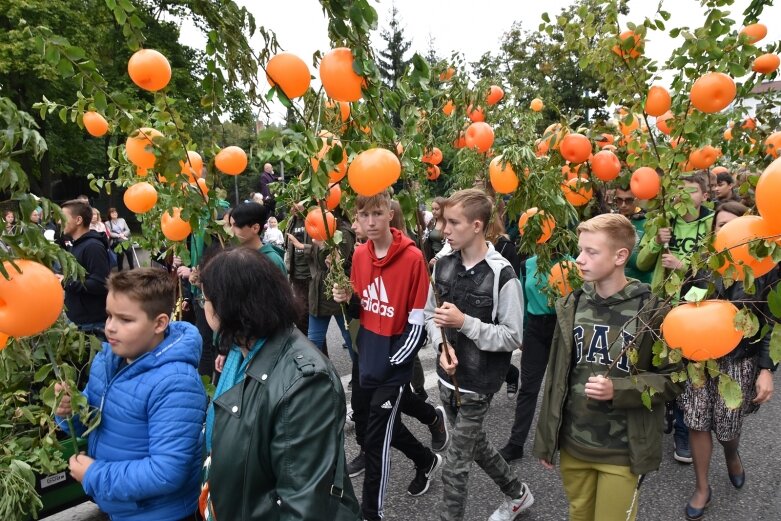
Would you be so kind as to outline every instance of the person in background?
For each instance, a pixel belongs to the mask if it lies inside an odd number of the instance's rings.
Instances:
[[[270,216],[267,222],[267,226],[263,234],[263,244],[270,244],[281,250],[284,248],[284,236],[282,232],[278,227],[278,222],[276,217]]]
[[[113,207],[109,209],[109,215],[110,219],[106,224],[111,242],[112,249],[116,252],[117,258],[117,270],[122,272],[124,263],[124,258],[127,258],[129,269],[134,269],[134,265],[133,246],[130,240],[130,230],[124,218],[119,217],[117,209]]]
[[[430,263],[441,250],[445,242],[443,231],[445,223],[442,217],[442,206],[447,199],[443,197],[436,197],[431,204],[431,209],[432,217],[427,224],[424,234],[424,243],[423,250],[426,260]]]
[[[271,244],[263,244],[260,237],[262,233],[267,220],[268,210],[263,206],[253,202],[239,203],[231,212],[229,217],[232,233],[243,247],[254,249],[267,256],[274,264],[278,266],[283,273],[287,274],[285,265],[281,251]]]
[[[642,271],[637,266],[637,259],[640,249],[640,245],[645,234],[645,225],[646,221],[645,210],[636,206],[636,199],[629,186],[626,182],[618,185],[614,190],[613,197],[613,202],[616,212],[628,218],[634,227],[638,238],[637,244],[633,250],[626,265],[626,276],[650,284],[653,273],[652,270]]]
[[[285,258],[287,270],[294,294],[298,302],[302,315],[295,320],[296,325],[306,336],[308,332],[308,313],[309,305],[308,300],[310,279],[311,275],[308,262],[308,257],[311,253],[312,243],[305,227],[304,206],[300,203],[295,203],[291,208],[291,212],[286,231],[286,251]]]
[[[735,180],[731,174],[727,172],[721,172],[715,176],[716,182],[714,189],[714,193],[716,198],[715,202],[720,204],[731,201],[740,202],[741,198],[735,193]]]
[[[3,218],[5,226],[4,230],[6,235],[13,235],[16,230],[16,220],[15,213],[11,210],[5,210],[3,214]]]
[[[276,216],[275,210],[276,204],[275,197],[271,189],[270,184],[278,181],[277,176],[274,174],[272,165],[269,163],[265,163],[263,169],[258,185],[258,192],[263,196],[263,203],[268,209],[268,216]]]
[[[92,208],[92,212],[93,216],[89,228],[100,233],[106,234],[107,238],[110,238],[107,227],[102,221],[100,211],[96,208]]]

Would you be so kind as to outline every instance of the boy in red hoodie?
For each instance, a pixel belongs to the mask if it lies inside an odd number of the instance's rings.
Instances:
[[[336,302],[351,302],[351,312],[361,320],[358,336],[360,385],[371,395],[367,430],[363,445],[366,462],[362,499],[363,519],[377,521],[383,518],[383,502],[389,476],[391,446],[401,451],[416,464],[416,474],[407,491],[414,496],[421,495],[427,490],[434,473],[441,466],[442,458],[420,443],[400,421],[399,412],[402,396],[412,377],[413,360],[426,338],[423,310],[427,300],[429,281],[424,257],[412,241],[390,225],[393,214],[390,195],[384,192],[371,197],[359,196],[356,200],[357,218],[368,240],[354,251],[351,275],[351,288],[334,287],[333,295]]]

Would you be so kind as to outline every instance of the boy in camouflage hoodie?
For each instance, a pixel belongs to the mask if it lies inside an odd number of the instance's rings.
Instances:
[[[569,502],[569,520],[590,521],[634,520],[637,512],[637,493],[644,474],[658,468],[660,462],[664,403],[674,398],[682,389],[670,380],[669,373],[681,369],[680,364],[670,364],[665,359],[659,368],[652,363],[655,334],[667,309],[651,292],[648,285],[625,277],[624,268],[636,241],[635,229],[627,218],[618,214],[603,214],[580,224],[578,228],[580,253],[577,260],[585,281],[584,287],[556,302],[557,319],[539,421],[535,438],[534,453],[546,468],[552,469],[555,453],[559,449],[562,480]],[[655,391],[650,400],[651,409],[644,406],[641,394],[648,387]]]

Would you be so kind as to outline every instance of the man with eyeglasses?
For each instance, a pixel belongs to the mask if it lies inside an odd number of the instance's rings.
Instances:
[[[642,208],[636,206],[636,199],[628,185],[622,185],[615,188],[613,200],[614,213],[618,213],[628,218],[632,223],[635,228],[637,235],[637,242],[626,265],[625,272],[627,277],[634,278],[642,282],[650,284],[653,271],[642,271],[637,266],[637,257],[639,250],[639,246],[644,235],[644,226],[646,221],[645,212]]]

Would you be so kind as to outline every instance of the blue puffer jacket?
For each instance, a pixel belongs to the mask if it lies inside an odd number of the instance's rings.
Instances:
[[[197,371],[202,345],[198,330],[189,323],[172,322],[163,341],[152,351],[141,356],[133,363],[118,370],[121,361],[106,344],[93,361],[85,394],[91,406],[102,409],[100,425],[89,435],[88,454],[96,460],[87,470],[82,484],[86,493],[94,498],[101,510],[110,515],[112,520],[177,521],[195,512],[199,493],[203,447],[202,431],[207,403],[204,388]]]

